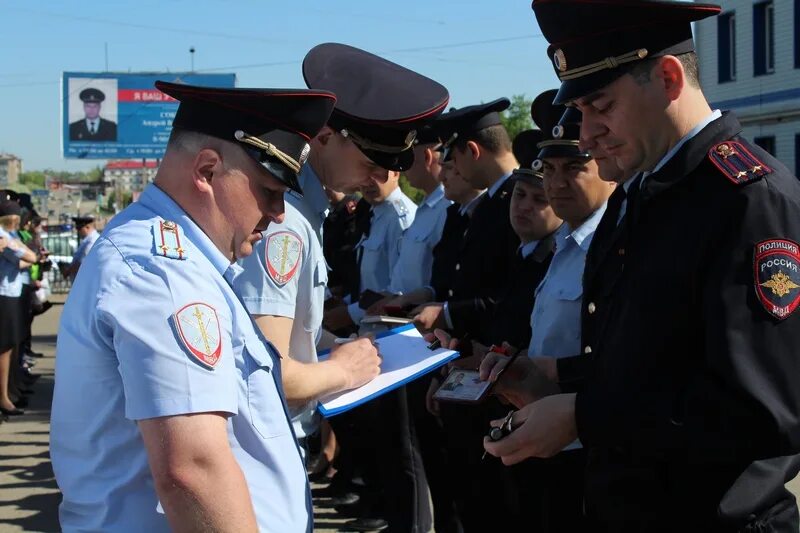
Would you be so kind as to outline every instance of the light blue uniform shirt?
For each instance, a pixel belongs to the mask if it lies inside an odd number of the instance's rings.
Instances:
[[[98,239],[100,235],[96,230],[92,230],[92,232],[82,239],[74,254],[73,255],[72,262],[80,262],[84,261],[92,247]]]
[[[433,255],[433,249],[440,240],[447,215],[447,208],[453,203],[444,196],[444,190],[441,185],[423,199],[422,203],[417,208],[413,222],[403,235],[399,245],[398,258],[391,273],[389,291],[394,294],[408,292],[429,285],[432,271]]]
[[[239,267],[232,264],[179,206],[155,185],[149,185],[139,200],[115,216],[84,261],[66,303],[58,335],[55,388],[52,409],[50,449],[54,471],[63,496],[59,523],[64,531],[169,532],[166,516],[157,511],[158,501],[137,420],[191,413],[219,412],[228,413],[227,426],[230,447],[246,479],[260,530],[279,533],[310,531],[313,517],[306,475],[282,395],[280,365],[272,347],[267,344],[229,284]],[[163,220],[174,222],[178,232],[162,242]]]
[[[581,351],[581,302],[583,290],[582,279],[587,253],[595,231],[606,209],[605,203],[580,226],[573,231],[565,222],[555,233],[555,253],[547,273],[537,288],[535,294],[535,302],[531,317],[532,336],[527,355],[532,357],[543,355],[557,357],[573,356]]]
[[[0,296],[13,297],[20,297],[22,291],[23,279],[19,265],[20,261],[26,250],[25,246],[15,237],[0,227],[0,237],[4,237],[7,241],[7,246],[0,255]]]
[[[317,363],[316,345],[322,324],[325,292],[328,276],[322,245],[323,224],[329,209],[329,201],[321,184],[310,164],[305,164],[299,175],[299,182],[304,192],[303,197],[291,191],[285,194],[285,218],[282,224],[271,224],[263,234],[264,238],[256,243],[253,254],[238,262],[243,269],[234,281],[234,286],[251,314],[279,316],[293,319],[288,356],[303,363]],[[302,406],[295,406],[290,410],[296,434],[301,438],[313,433],[317,429],[316,400]]]
[[[535,302],[531,317],[532,336],[528,351],[530,357],[542,356],[563,357],[571,356],[580,352],[581,338],[581,313],[583,286],[582,281],[586,258],[594,234],[606,209],[606,202],[573,232],[567,223],[562,224],[555,234],[556,249],[550,266],[544,278],[535,291]],[[577,440],[564,448],[570,450],[582,447]]]
[[[368,237],[362,239],[356,246],[356,253],[360,255],[360,292],[371,290],[377,292],[388,291],[391,283],[391,276],[399,257],[399,245],[405,231],[413,224],[417,207],[398,187],[382,202],[371,207],[373,213]],[[356,325],[366,313],[356,302],[348,305],[348,313]]]

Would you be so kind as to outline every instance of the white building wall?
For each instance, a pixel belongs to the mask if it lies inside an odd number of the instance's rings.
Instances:
[[[695,40],[700,62],[700,75],[702,87],[709,102],[722,109],[734,111],[744,126],[744,136],[750,140],[762,136],[775,136],[776,156],[792,173],[796,173],[795,135],[800,134],[800,69],[794,68],[794,18],[795,0],[773,0],[774,22],[775,67],[773,73],[754,76],[753,37],[753,0],[721,0],[716,3],[721,4],[723,14],[733,10],[736,14],[736,81],[718,83],[717,17],[711,17],[695,24]]]

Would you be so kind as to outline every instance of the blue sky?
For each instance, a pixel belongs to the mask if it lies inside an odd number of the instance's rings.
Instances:
[[[62,71],[105,71],[107,43],[109,71],[187,71],[191,65],[189,47],[195,47],[194,67],[197,72],[234,72],[239,87],[304,87],[299,65],[306,52],[319,42],[338,41],[363,48],[434,78],[449,88],[452,105],[459,107],[514,94],[534,96],[558,83],[546,55],[546,42],[541,36],[528,0],[457,0],[387,2],[379,0],[339,0],[327,3],[304,0],[280,3],[269,0],[158,0],[86,2],[71,1],[47,2],[0,0],[4,28],[0,36],[0,118],[0,152],[11,152],[22,158],[25,170],[53,169],[84,170],[97,165],[98,161],[64,160],[60,151],[60,80]]]

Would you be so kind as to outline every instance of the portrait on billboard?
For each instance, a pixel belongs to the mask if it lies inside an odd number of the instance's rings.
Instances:
[[[117,140],[118,94],[116,79],[68,78],[69,141],[95,142],[112,142]]]

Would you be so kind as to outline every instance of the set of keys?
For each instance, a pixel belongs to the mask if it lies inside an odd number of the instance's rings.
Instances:
[[[513,431],[512,424],[512,419],[515,411],[511,410],[506,416],[500,426],[492,427],[488,435],[489,439],[494,442],[498,441],[506,437]],[[488,452],[484,451],[481,460],[485,459]]]

